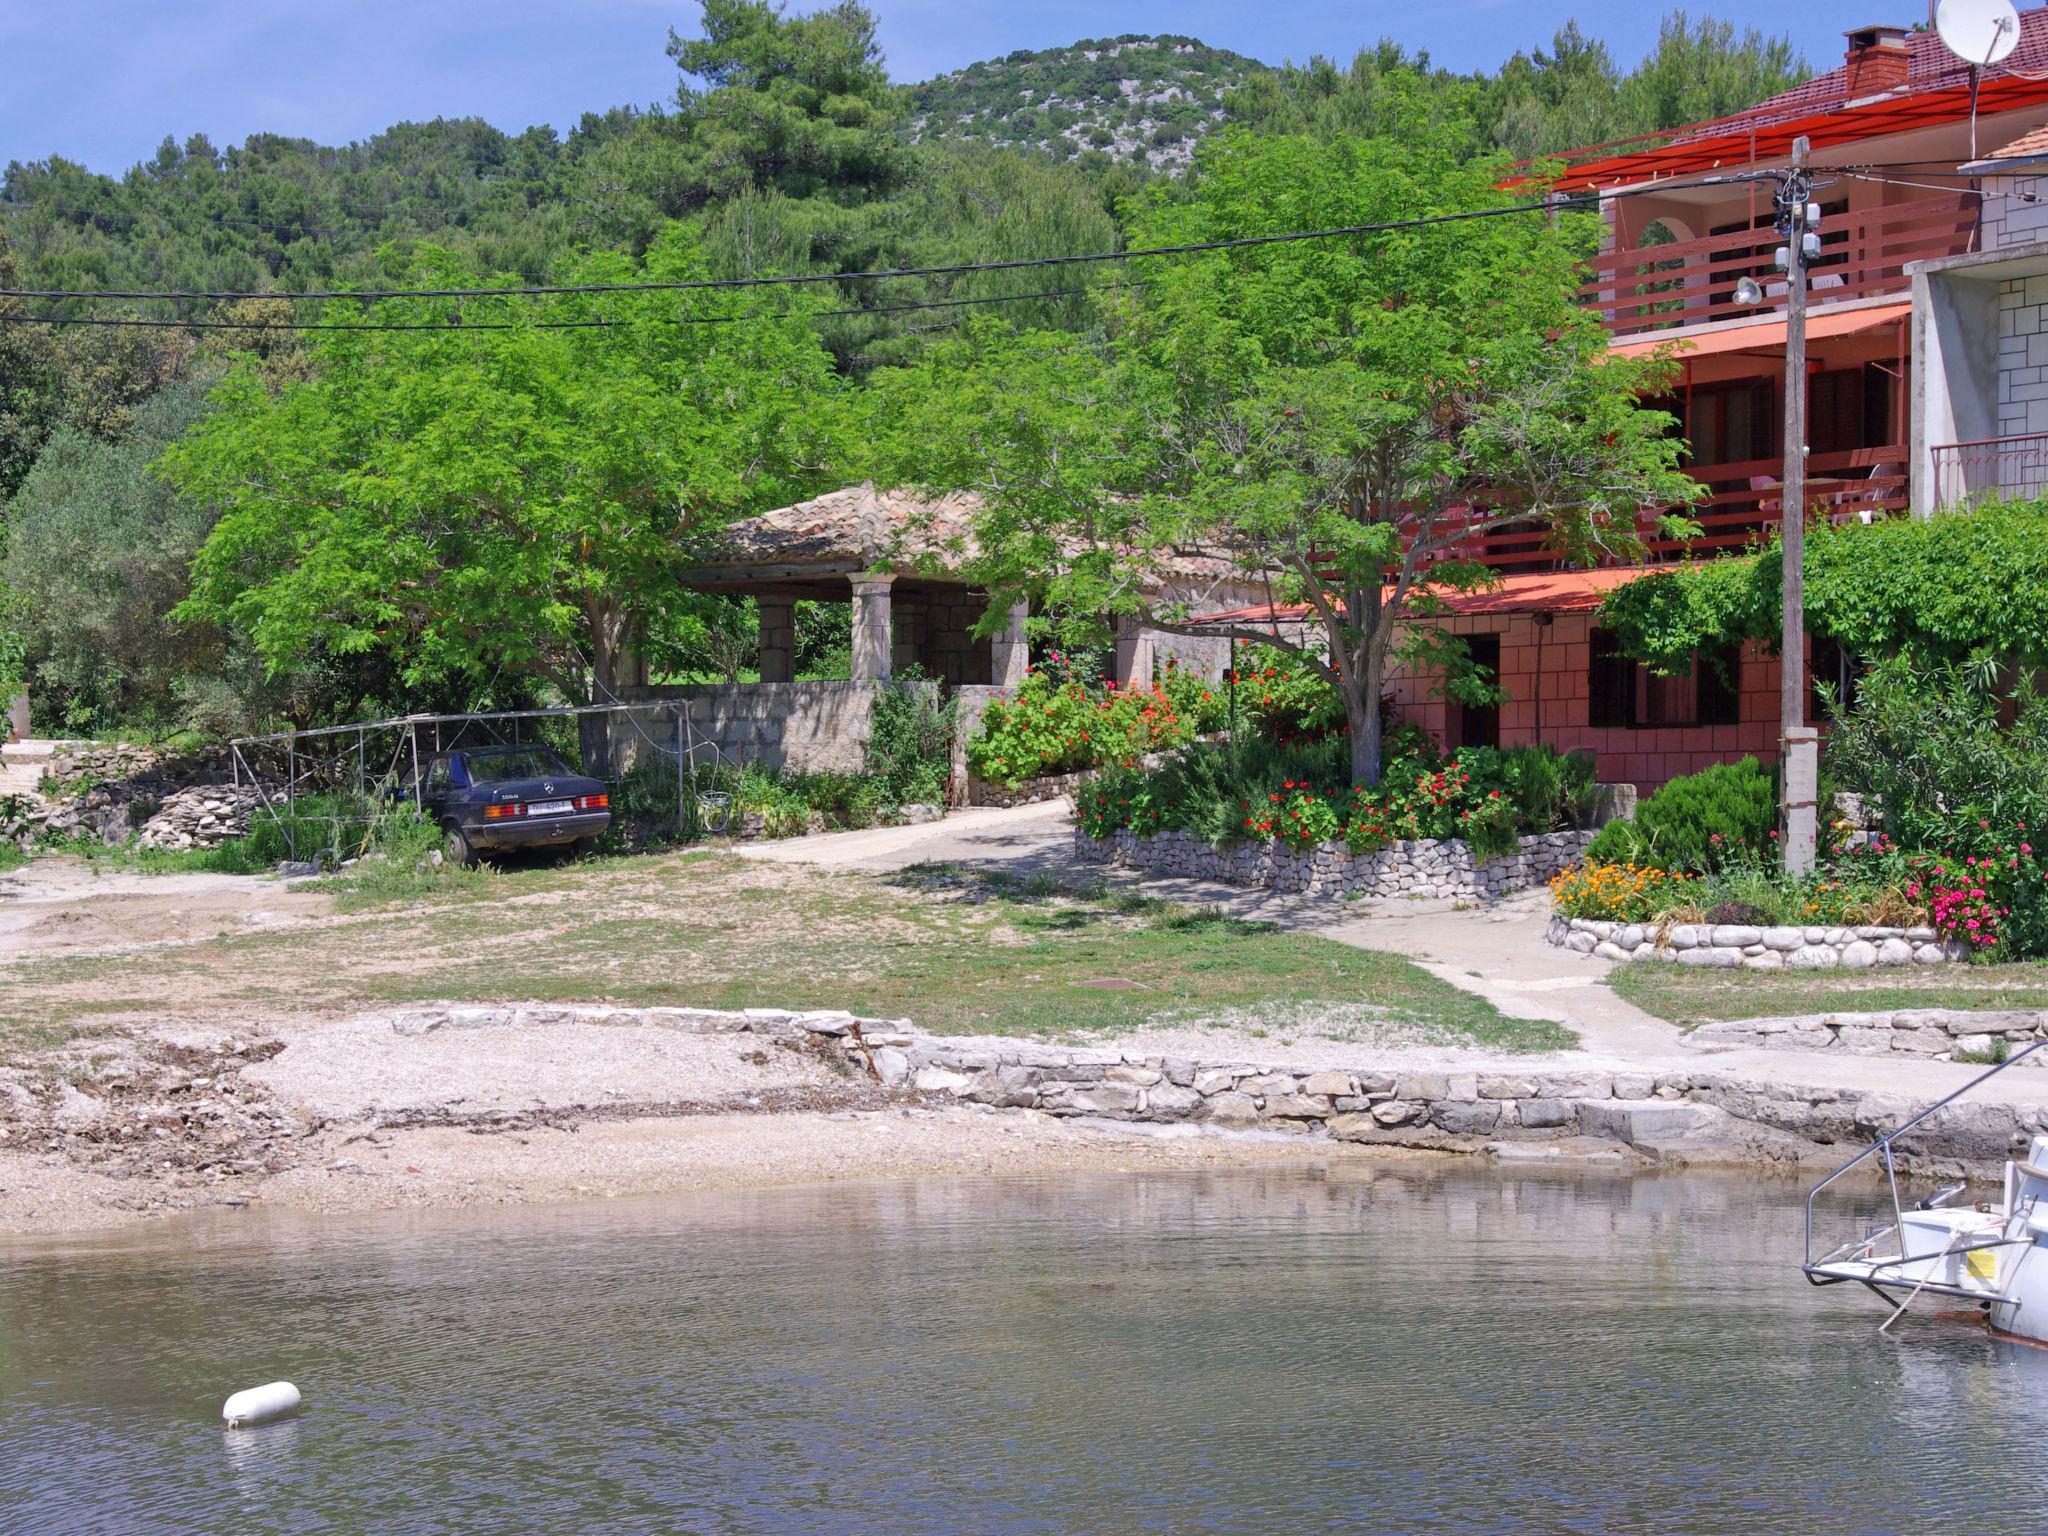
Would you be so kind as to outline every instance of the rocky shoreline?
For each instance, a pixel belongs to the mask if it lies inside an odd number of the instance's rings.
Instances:
[[[1563,1057],[1459,1059],[1335,1044],[1279,1061],[1169,1049],[926,1035],[905,1022],[842,1012],[533,1005],[419,1007],[335,1020],[287,1043],[260,1032],[163,1042],[90,1080],[0,1084],[0,1231],[65,1231],[209,1206],[366,1209],[949,1172],[1176,1166],[1294,1157],[1450,1153],[1514,1162],[1592,1161],[1629,1166],[1713,1165],[1800,1170],[1835,1165],[1923,1108],[1926,1099],[1692,1066],[1635,1070]],[[1898,1143],[1902,1170],[1934,1176],[1990,1171],[2048,1125],[2048,1081],[2038,1096],[1951,1105]]]

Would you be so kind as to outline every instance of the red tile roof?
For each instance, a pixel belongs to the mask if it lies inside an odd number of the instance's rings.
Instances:
[[[1452,615],[1469,616],[1538,612],[1560,613],[1587,612],[1598,608],[1607,592],[1653,572],[1644,568],[1607,568],[1509,575],[1490,588],[1468,592],[1438,592],[1446,610]],[[1207,625],[1253,625],[1300,620],[1309,616],[1308,604],[1270,605],[1261,604],[1199,615],[1191,622]]]
[[[1849,100],[1849,66],[1845,63],[1743,111],[1668,133],[1577,151],[1562,157],[1571,166],[1559,183],[1568,189],[1601,189],[1666,175],[1692,174],[1783,156],[1793,138],[1804,134],[1819,148],[1962,119],[1969,110],[1970,69],[1930,31],[1907,34],[1908,69],[1905,84]],[[1979,95],[1979,118],[2048,101],[2048,8],[2021,12],[2021,38],[2011,57],[1983,73]]]

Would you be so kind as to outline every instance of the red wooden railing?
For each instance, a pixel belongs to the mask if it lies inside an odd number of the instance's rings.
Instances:
[[[1689,241],[1603,253],[1591,261],[1592,277],[1580,290],[1581,299],[1599,311],[1609,331],[1632,334],[1777,311],[1785,304],[1785,278],[1774,268],[1774,253],[1781,240],[1774,230],[1741,230]],[[1960,192],[1852,212],[1822,222],[1822,254],[1812,268],[1812,299],[1815,305],[1906,291],[1905,263],[1970,250],[1976,228],[1976,201]],[[1754,277],[1766,292],[1763,310],[1735,304],[1734,287],[1743,276]]]
[[[1781,459],[1689,466],[1685,472],[1708,491],[1686,514],[1701,528],[1697,537],[1676,540],[1659,531],[1659,519],[1669,508],[1645,508],[1639,515],[1637,531],[1645,554],[1618,553],[1612,565],[1668,560],[1691,554],[1735,551],[1768,537],[1781,522]],[[1871,521],[1906,511],[1908,448],[1895,444],[1808,456],[1808,516],[1840,524]],[[1545,547],[1543,529],[1502,527],[1451,546],[1452,557],[1476,559],[1505,572],[1558,570],[1569,567]]]

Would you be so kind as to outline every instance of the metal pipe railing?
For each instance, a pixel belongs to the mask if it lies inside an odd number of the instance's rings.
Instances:
[[[1816,1263],[1813,1253],[1814,1207],[1817,1196],[1836,1181],[1873,1156],[1882,1152],[1898,1229],[1904,1229],[1903,1208],[1898,1188],[1896,1163],[1892,1149],[1896,1140],[1942,1109],[1965,1096],[1984,1082],[2018,1064],[2034,1053],[2048,1047],[2048,1039],[2027,1046],[2003,1062],[1997,1063],[1945,1097],[1916,1114],[1860,1152],[1810,1189],[1806,1199],[1805,1224],[1805,1266],[1809,1269]]]

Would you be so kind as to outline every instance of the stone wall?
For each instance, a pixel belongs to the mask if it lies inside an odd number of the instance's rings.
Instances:
[[[669,748],[676,740],[674,705],[688,708],[692,735],[699,743],[715,745],[729,764],[758,763],[769,769],[858,772],[862,767],[873,703],[880,684],[869,681],[807,681],[635,689],[630,701],[650,705],[634,719],[649,736]],[[708,751],[699,760],[709,765]]]
[[[2004,1059],[2048,1037],[2048,1013],[2035,1010],[1978,1010],[1938,1008],[1761,1018],[1714,1022],[1699,1026],[1685,1037],[1684,1044],[1701,1049],[1736,1048],[1843,1052],[1862,1055],[1911,1055],[1943,1060],[1964,1059],[1985,1062]],[[2048,1051],[2026,1059],[2023,1067],[2048,1067]]]
[[[1469,846],[1460,840],[1403,840],[1370,854],[1354,855],[1342,841],[1325,842],[1303,851],[1272,842],[1243,842],[1217,848],[1187,830],[1142,837],[1123,829],[1104,839],[1091,838],[1077,828],[1074,843],[1079,858],[1169,875],[1311,895],[1373,899],[1490,899],[1542,884],[1578,861],[1592,832],[1559,832],[1521,838],[1516,852],[1483,861],[1475,859]]]
[[[1956,957],[1931,928],[1812,926],[1773,926],[1631,923],[1554,916],[1546,936],[1551,944],[1612,961],[1660,960],[1695,966],[1765,970],[1865,969],[1877,966],[1942,965]]]
[[[215,783],[179,791],[166,798],[142,828],[138,841],[144,847],[179,851],[215,848],[229,840],[246,834],[261,802],[255,789]]]
[[[903,1020],[860,1019],[848,1012],[534,1005],[436,1006],[406,1009],[389,1017],[397,1034],[513,1025],[619,1024],[835,1040],[853,1070],[871,1071],[886,1086],[1006,1109],[1109,1121],[1189,1124],[1215,1130],[1322,1137],[1345,1142],[1513,1156],[1524,1144],[1587,1141],[1671,1161],[1771,1163],[1835,1162],[1924,1109],[1924,1100],[1693,1070],[1650,1072],[1564,1069],[1552,1063],[1451,1071],[1359,1064],[1318,1070],[1035,1043],[1013,1039],[932,1037]],[[1907,1168],[1998,1163],[2048,1127],[2048,1104],[1965,1103],[1942,1110],[1896,1144]]]
[[[994,784],[971,775],[967,779],[966,802],[973,807],[1011,807],[1044,802],[1069,796],[1095,772],[1091,768],[1070,773],[1030,779],[1014,788]]]

